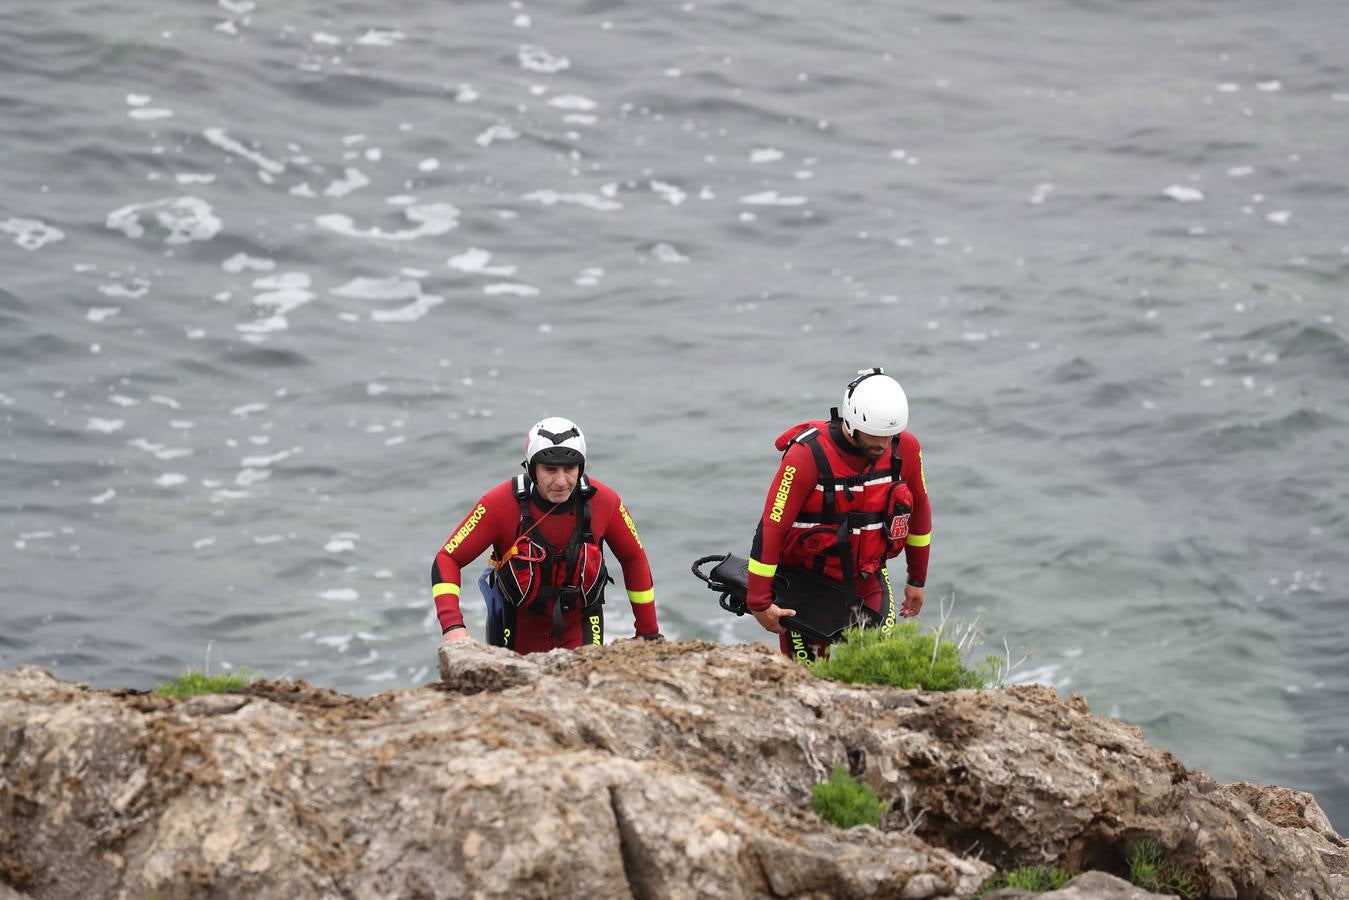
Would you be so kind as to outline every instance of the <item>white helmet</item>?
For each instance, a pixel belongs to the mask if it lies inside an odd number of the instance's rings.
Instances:
[[[841,417],[851,432],[861,432],[875,436],[893,436],[903,431],[907,427],[909,413],[907,397],[899,383],[891,377],[884,374],[883,369],[878,367],[859,371],[859,377],[849,383],[845,391],[841,408]]]
[[[585,438],[578,426],[570,420],[562,417],[550,417],[542,420],[530,428],[526,438],[524,467],[533,475],[534,464],[539,462],[555,465],[578,465],[584,470],[586,454],[586,443]]]

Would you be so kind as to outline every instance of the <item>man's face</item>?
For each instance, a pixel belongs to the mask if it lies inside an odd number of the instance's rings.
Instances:
[[[893,436],[878,436],[870,435],[860,431],[853,431],[851,435],[854,444],[864,451],[868,458],[872,460],[880,459],[889,453]]]
[[[557,465],[540,463],[535,466],[536,482],[540,495],[550,503],[561,503],[570,497],[579,476],[579,465]]]

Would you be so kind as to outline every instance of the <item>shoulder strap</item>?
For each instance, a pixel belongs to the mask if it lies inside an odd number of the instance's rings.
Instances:
[[[574,545],[582,543],[595,543],[591,527],[590,499],[596,494],[597,489],[584,474],[578,480],[575,491],[576,499],[576,528],[569,544]]]
[[[807,447],[812,453],[817,469],[817,482],[823,494],[823,507],[824,521],[833,521],[836,511],[835,489],[836,481],[826,453],[823,448],[819,430],[812,426],[793,438],[792,443],[799,443]]]
[[[521,518],[526,520],[531,518],[529,508],[529,498],[533,485],[531,480],[527,474],[521,474],[513,477],[513,492],[519,505]]]

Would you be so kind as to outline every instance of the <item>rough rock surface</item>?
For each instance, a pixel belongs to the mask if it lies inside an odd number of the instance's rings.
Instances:
[[[1038,894],[1028,891],[1006,888],[991,892],[985,896],[985,900],[1025,900],[1032,897],[1041,900],[1117,900],[1172,900],[1172,895],[1150,893],[1120,878],[1099,871],[1091,871],[1071,879],[1063,888]]]
[[[1349,851],[1309,795],[1245,784],[1223,787],[1148,744],[1136,728],[1090,714],[1084,702],[1041,687],[935,694],[823,682],[761,646],[635,642],[527,657],[465,641],[441,648],[441,684],[362,699],[297,683],[260,682],[241,693],[176,700],[130,691],[95,691],[30,667],[0,672],[0,882],[30,897],[255,897],[259,898],[432,897],[894,897],[908,899],[971,895],[997,867],[1040,864],[1125,875],[1128,849],[1138,839],[1152,839],[1212,898],[1348,898]],[[809,809],[810,788],[841,763],[892,804],[883,828],[834,829]],[[1084,874],[1057,894],[1067,897],[1144,897],[1134,889]]]

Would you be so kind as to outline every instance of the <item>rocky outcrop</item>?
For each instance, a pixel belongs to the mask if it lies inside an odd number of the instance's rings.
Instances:
[[[30,897],[550,897],[895,897],[911,899],[971,895],[997,867],[1040,864],[1123,875],[1131,843],[1150,838],[1211,897],[1345,898],[1349,851],[1308,795],[1247,785],[1220,786],[1148,744],[1136,728],[1090,714],[1084,701],[1038,687],[936,694],[823,682],[763,647],[637,642],[527,657],[465,641],[441,648],[441,684],[361,699],[297,683],[259,682],[243,693],[174,700],[128,691],[94,691],[29,667],[0,673],[0,881]],[[883,828],[836,829],[809,809],[810,788],[842,764],[892,804]],[[1096,874],[1076,877],[1059,895],[1142,897],[1135,889]]]

